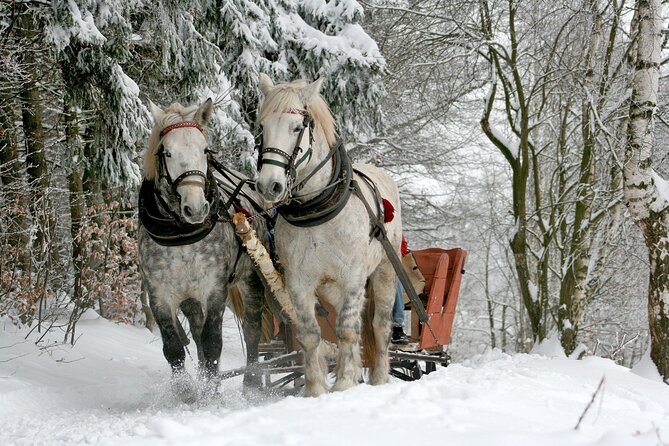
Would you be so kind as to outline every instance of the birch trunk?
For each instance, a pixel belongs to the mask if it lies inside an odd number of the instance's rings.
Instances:
[[[594,195],[592,186],[594,175],[595,158],[597,146],[594,114],[594,80],[598,53],[602,38],[602,20],[595,4],[590,4],[593,15],[593,27],[590,38],[590,44],[586,58],[587,66],[584,89],[586,94],[581,106],[582,116],[581,126],[583,146],[577,190],[577,200],[574,212],[573,233],[565,270],[560,289],[560,305],[558,311],[558,329],[560,333],[561,343],[566,354],[571,354],[576,348],[578,331],[587,303],[586,283],[591,254],[592,224],[590,220]]]
[[[634,222],[641,230],[647,246],[650,264],[648,298],[649,324],[651,341],[650,354],[665,382],[669,383],[669,206],[668,197],[658,191],[659,182],[663,182],[652,170],[652,158],[654,139],[654,121],[657,104],[659,71],[662,37],[661,0],[637,0],[635,13],[638,26],[638,32],[634,72],[632,82],[632,91],[624,170],[624,191],[625,201]]]

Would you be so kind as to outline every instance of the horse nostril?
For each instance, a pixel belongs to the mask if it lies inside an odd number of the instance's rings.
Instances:
[[[193,213],[191,207],[187,205],[185,205],[183,209],[184,215],[187,217],[192,217],[193,215]]]
[[[280,182],[274,182],[271,187],[271,191],[275,196],[280,194],[283,190],[283,187]]]
[[[208,202],[206,202],[203,208],[203,215],[207,215],[209,212],[210,206]]]

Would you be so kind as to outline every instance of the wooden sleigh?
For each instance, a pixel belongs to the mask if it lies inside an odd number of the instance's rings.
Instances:
[[[439,248],[429,248],[410,252],[420,274],[413,274],[408,270],[409,276],[418,277],[413,283],[420,289],[416,289],[428,316],[427,323],[421,324],[416,310],[409,301],[404,309],[410,310],[410,344],[401,346],[391,345],[389,352],[391,375],[407,381],[419,379],[423,375],[436,370],[437,365],[447,366],[451,359],[446,349],[450,342],[457,303],[467,254],[465,250],[460,248],[445,249]],[[289,393],[298,392],[301,386],[303,373],[302,358],[294,332],[294,328],[280,323],[279,318],[274,317],[274,337],[271,342],[261,343],[259,347],[260,361],[257,365],[257,373],[262,376],[263,386],[269,390],[278,390]],[[336,314],[333,307],[326,303],[322,303],[316,307],[317,318],[323,339],[332,346],[336,343]],[[245,373],[246,366],[237,369],[223,372],[221,378],[227,378]]]

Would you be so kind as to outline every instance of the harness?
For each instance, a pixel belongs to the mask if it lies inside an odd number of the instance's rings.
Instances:
[[[154,181],[144,180],[141,186],[139,196],[139,218],[142,225],[154,241],[163,246],[180,246],[195,243],[206,237],[214,228],[218,219],[219,192],[212,174],[209,170],[208,175],[207,200],[210,204],[210,210],[209,214],[202,223],[195,225],[185,222],[178,213],[173,212],[155,186]]]
[[[180,246],[198,242],[208,235],[214,228],[218,219],[219,205],[219,191],[212,171],[208,168],[206,173],[199,170],[189,170],[184,172],[175,179],[170,176],[165,157],[170,157],[162,144],[156,154],[159,162],[159,178],[165,178],[172,191],[179,201],[182,200],[177,188],[187,177],[194,176],[200,177],[204,179],[206,199],[210,204],[210,212],[201,224],[191,224],[185,221],[180,214],[172,210],[156,186],[154,181],[144,180],[140,189],[138,209],[140,222],[154,241],[163,246]],[[191,121],[184,121],[165,127],[160,133],[161,139],[172,130],[180,128],[192,127],[202,131],[202,127],[198,123]]]
[[[350,159],[344,148],[343,144],[339,143],[330,151],[330,156],[326,157],[325,161],[332,159],[333,169],[329,183],[317,196],[305,202],[294,200],[278,208],[278,213],[292,225],[300,227],[310,227],[322,224],[336,217],[346,205],[352,192],[352,167]],[[292,188],[299,190],[324,163],[323,163],[308,176]]]
[[[159,178],[165,178],[175,196],[181,200],[177,189],[180,183],[190,176],[202,177],[205,181],[205,193],[206,199],[210,204],[210,210],[208,215],[202,223],[193,225],[185,221],[180,214],[172,210],[156,186],[154,181],[144,180],[140,188],[139,201],[139,217],[141,224],[153,240],[161,246],[181,246],[195,243],[205,238],[214,228],[217,222],[225,220],[221,214],[232,208],[236,211],[247,212],[241,205],[239,197],[244,196],[257,211],[262,209],[250,196],[241,191],[247,180],[238,176],[211,156],[212,151],[207,151],[207,173],[197,170],[188,170],[180,175],[175,179],[171,179],[165,158],[169,156],[162,145],[155,155],[159,158]],[[202,131],[201,126],[194,121],[184,121],[168,126],[159,133],[161,138],[174,129],[189,127]],[[238,244],[238,249],[229,282],[234,281],[236,267],[243,251],[239,239],[235,238]],[[235,187],[230,189],[225,183],[217,181],[212,171],[212,167]],[[223,204],[221,191],[228,197]]]

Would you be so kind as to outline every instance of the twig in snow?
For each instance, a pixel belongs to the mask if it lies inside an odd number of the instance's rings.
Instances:
[[[0,363],[6,363],[11,361],[28,355],[28,353],[26,353],[24,354],[18,355],[5,360],[0,360]]]
[[[591,399],[581,415],[574,429],[574,430],[578,430],[579,427],[586,414],[594,402],[595,399],[597,395],[603,388],[605,381],[605,376],[603,376],[599,383],[598,387],[597,388],[593,394]]]

